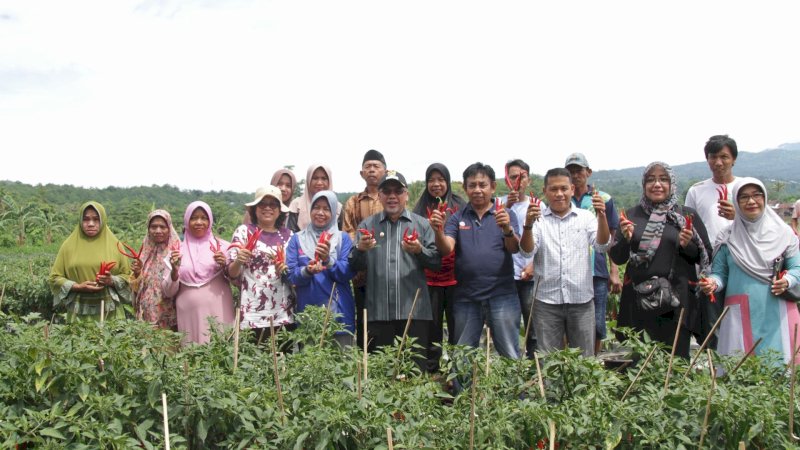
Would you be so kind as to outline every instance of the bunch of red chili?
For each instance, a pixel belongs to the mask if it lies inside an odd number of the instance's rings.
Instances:
[[[234,247],[243,248],[249,251],[253,251],[263,231],[259,228],[256,228],[255,232],[248,232],[248,238],[244,246],[238,242],[232,244],[227,248],[229,249]]]
[[[320,236],[318,240],[318,244],[328,244],[332,238],[333,234],[327,231],[323,231],[320,235]],[[315,252],[315,256],[313,261],[316,263],[317,262],[321,259],[321,255],[317,252]]]
[[[508,166],[506,166],[505,173],[505,180],[508,187],[514,191],[519,191],[521,187],[521,183],[523,175],[525,175],[525,171],[521,171],[517,178],[515,183],[511,182],[508,171]]]
[[[403,235],[403,239],[406,243],[410,243],[418,239],[419,235],[415,227],[412,231],[408,228],[406,228]]]
[[[358,228],[358,232],[365,236],[369,239],[374,239],[375,235],[375,231],[374,226],[371,231],[367,229],[363,228]]]
[[[143,248],[143,244],[140,248],[138,252],[124,242],[118,241],[117,244],[118,251],[123,255],[131,259],[140,260],[141,254]],[[121,245],[124,246],[125,249],[122,248]]]
[[[101,262],[99,270],[96,276],[96,281],[99,281],[100,276],[104,276],[109,275],[111,270],[116,266],[116,262],[112,261],[108,262]]]
[[[728,199],[728,188],[726,184],[722,184],[717,187],[718,196],[720,201],[724,200],[727,201]]]

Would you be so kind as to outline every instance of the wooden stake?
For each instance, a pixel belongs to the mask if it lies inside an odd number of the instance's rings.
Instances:
[[[104,299],[101,299],[101,306],[100,317],[100,321],[101,327],[104,323],[105,315],[105,312]]]
[[[235,372],[238,366],[238,357],[240,334],[240,321],[241,305],[235,309],[236,319],[235,319],[234,342],[234,359],[233,372]]]
[[[722,312],[710,331],[704,340],[691,362],[689,367],[685,373],[684,378],[688,375],[702,353],[712,336],[715,331],[729,310],[729,306],[725,306]]]
[[[640,369],[634,379],[629,386],[621,399],[623,402],[627,396],[645,368],[654,354],[658,348],[655,344],[653,348],[642,365]]]
[[[5,289],[5,285],[3,284],[1,289],[0,292],[0,311],[1,309],[4,297]]]
[[[367,310],[365,307],[363,310],[363,334],[362,338],[363,346],[363,379],[365,383],[368,378],[368,325]]]
[[[359,401],[360,401],[362,397],[362,393],[361,376],[362,376],[361,369],[361,364],[360,360],[356,359],[356,367],[357,371],[356,375],[357,387],[357,397]]]
[[[485,373],[488,378],[490,371],[490,353],[491,333],[490,328],[487,327],[486,332],[486,362]]]
[[[532,320],[533,308],[533,304],[537,295],[541,279],[538,276],[535,284],[533,296],[531,300],[531,307],[529,311],[528,317],[523,343],[523,356],[527,356],[527,350],[528,340],[530,335],[530,331]]]
[[[544,388],[542,372],[540,366],[538,355],[535,351],[534,356],[537,374],[539,387],[540,389],[540,393],[543,399],[545,398],[545,392]]]
[[[744,355],[734,368],[733,368],[729,374],[729,376],[734,374],[740,367],[751,354],[752,356],[752,354],[756,348],[761,342],[763,338],[760,337],[751,347],[748,352]]]
[[[323,323],[323,328],[321,334],[319,346],[323,346],[329,320],[331,312],[331,307],[336,287],[336,282],[333,283],[328,303],[327,304],[326,312]]]
[[[738,450],[746,450],[746,447],[744,441],[739,441]]]
[[[550,432],[549,439],[549,449],[551,450],[555,450],[556,438],[556,432],[555,423],[553,420],[549,420],[549,428]]]
[[[800,440],[800,437],[796,436],[793,431],[794,426],[795,394],[795,383],[796,379],[795,374],[795,368],[797,351],[797,345],[798,325],[795,323],[794,332],[794,337],[791,345],[793,346],[792,351],[792,356],[790,362],[791,365],[790,370],[790,381],[789,416],[789,436],[791,441],[794,442]]]
[[[676,329],[671,352],[668,366],[668,370],[666,375],[664,387],[664,395],[666,395],[672,370],[673,362],[677,344],[680,334],[682,321],[685,313],[685,308],[682,307],[680,313],[678,323]]]
[[[709,360],[709,368],[711,379],[705,412],[701,432],[700,438],[698,446],[698,450],[702,448],[702,447],[707,430],[710,413],[711,404],[712,396],[715,386],[715,373],[711,351],[709,348],[707,352]]]
[[[166,393],[162,391],[162,403],[163,419],[163,423],[165,443],[165,449],[170,450],[169,430],[168,415],[167,402]]]
[[[388,448],[389,450],[393,450],[393,442],[392,431],[391,427],[389,427],[386,429],[387,433],[387,438]]]
[[[407,336],[413,316],[415,308],[420,292],[420,287],[417,290],[410,310],[408,316],[404,331],[398,351],[397,358],[399,360],[406,341],[407,340]]]
[[[475,420],[475,402],[477,381],[477,377],[478,369],[477,362],[473,362],[473,371],[471,391],[470,408],[470,431],[469,438],[470,444],[469,446],[470,450],[474,449],[474,442]]]
[[[274,377],[277,393],[279,406],[281,413],[281,423],[285,424],[285,412],[280,381],[279,369],[278,364],[275,333],[274,328],[273,317],[270,317],[270,332],[271,348],[273,357],[274,371]]]
[[[44,335],[44,339],[45,341],[49,339],[49,324],[45,324],[44,327],[43,331]]]

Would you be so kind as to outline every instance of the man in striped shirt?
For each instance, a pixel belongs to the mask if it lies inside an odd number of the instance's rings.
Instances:
[[[538,348],[545,352],[562,348],[565,335],[570,346],[581,349],[584,356],[594,355],[595,330],[593,272],[594,261],[590,249],[605,253],[610,243],[610,233],[605,213],[606,204],[600,195],[594,195],[591,201],[597,216],[572,204],[574,190],[569,171],[564,168],[556,168],[548,171],[544,178],[544,193],[548,206],[541,211],[535,206],[530,206],[538,220],[533,223],[534,267],[540,277],[540,283],[534,303],[534,327],[536,331]]]

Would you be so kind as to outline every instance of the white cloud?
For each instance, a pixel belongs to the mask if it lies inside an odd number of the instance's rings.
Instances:
[[[479,159],[499,167],[510,157],[523,157],[538,174],[561,164],[568,152],[584,151],[597,169],[623,168],[661,159],[677,164],[702,159],[702,145],[711,134],[730,133],[744,150],[752,151],[800,140],[797,48],[793,21],[800,9],[794,2],[756,4],[741,2],[555,2],[413,2],[107,1],[53,2],[12,1],[0,11],[0,61],[0,146],[23,157],[23,164],[3,164],[0,179],[98,186],[172,183],[183,188],[253,190],[283,164],[294,164],[301,179],[308,164],[319,162],[332,166],[337,190],[359,190],[363,184],[356,174],[364,151],[374,147],[385,153],[389,165],[418,180],[430,162],[445,162],[457,180],[463,167]]]

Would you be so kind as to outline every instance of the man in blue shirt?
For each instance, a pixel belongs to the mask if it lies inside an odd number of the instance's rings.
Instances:
[[[455,331],[459,344],[478,347],[483,326],[487,324],[491,332],[495,347],[500,355],[511,358],[519,358],[519,330],[521,311],[515,285],[512,255],[521,250],[527,255],[533,248],[531,233],[533,214],[527,215],[521,242],[515,230],[519,229],[516,214],[502,206],[496,207],[494,194],[496,189],[495,172],[490,166],[478,162],[469,166],[463,173],[464,186],[469,202],[464,208],[451,215],[442,229],[444,215],[437,211],[432,212],[431,223],[440,254],[448,254],[454,250],[456,255],[455,268],[457,281],[454,306]]]
[[[610,262],[610,272],[607,264],[606,254],[601,252],[595,252],[594,259],[594,271],[593,275],[596,335],[595,346],[595,354],[599,353],[602,340],[606,338],[606,309],[609,292],[614,293],[620,293],[622,286],[619,274],[618,267]],[[569,155],[565,163],[565,168],[569,171],[571,180],[574,186],[574,193],[572,199],[573,205],[596,214],[592,204],[592,197],[595,187],[587,183],[592,173],[586,158],[582,153],[574,153]],[[606,217],[611,236],[615,235],[615,231],[619,226],[619,218],[612,197],[604,191],[597,191],[606,204]]]

